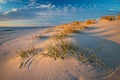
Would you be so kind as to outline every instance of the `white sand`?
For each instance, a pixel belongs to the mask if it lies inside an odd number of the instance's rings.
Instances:
[[[25,49],[26,48],[31,47],[32,43],[32,36],[35,35],[39,35],[40,32],[36,32],[36,34],[32,34],[20,37],[17,38],[7,42],[2,45],[0,45],[0,80],[103,80],[99,77],[103,76],[104,73],[106,73],[106,71],[102,71],[94,70],[93,69],[90,65],[84,64],[82,64],[74,58],[68,58],[64,60],[59,59],[55,60],[51,58],[47,57],[41,57],[41,55],[36,56],[31,60],[32,62],[33,63],[29,66],[31,67],[25,67],[21,69],[19,69],[19,66],[21,62],[21,58],[18,57],[18,55],[16,55],[16,50],[19,48]],[[103,49],[104,50],[100,51],[98,55],[101,60],[111,69],[113,69],[114,65],[116,67],[118,67],[118,64],[120,64],[120,36],[120,25],[119,21],[98,21],[98,23],[91,25],[89,25],[89,28],[85,30],[81,31],[82,32],[78,34],[74,34],[74,37],[70,38],[76,42],[80,42],[80,43],[82,47],[86,47],[97,48],[102,47]],[[42,39],[34,39],[34,43],[36,46],[37,47],[42,47],[47,46],[48,38],[47,36],[46,38]],[[117,77],[114,75],[110,76],[104,76],[104,80],[119,80],[120,76],[117,76]],[[54,31],[47,34],[45,35],[48,36],[54,33]]]

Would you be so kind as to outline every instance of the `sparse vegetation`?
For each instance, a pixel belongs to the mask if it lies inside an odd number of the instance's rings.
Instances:
[[[74,44],[75,43],[65,41],[62,39],[58,39],[56,40],[50,41],[50,44],[47,46],[45,52],[47,53],[43,53],[44,56],[48,56],[54,58],[56,60],[58,58],[64,59],[69,56],[75,54],[73,53],[79,50],[79,46]]]
[[[66,31],[68,31],[65,33],[69,32],[67,33],[72,33],[77,32],[77,31],[82,29],[86,27],[87,26],[83,26],[82,24],[83,22],[74,21],[74,22],[67,24],[63,24],[55,27],[55,29],[59,29],[63,31],[63,32]]]
[[[104,64],[98,59],[97,54],[99,51],[98,50],[94,50],[90,48],[86,48],[88,49],[82,49],[81,48],[80,53],[77,54],[77,59],[84,63],[88,63],[95,67],[98,66],[103,66]]]
[[[25,50],[21,49],[18,51],[16,52],[18,53],[20,57],[24,59],[24,58],[28,58],[29,56],[33,56],[38,53],[36,48],[32,47],[34,48],[27,49]]]
[[[65,27],[62,31],[62,33],[68,34],[71,33],[79,33],[79,29],[78,31],[75,27],[67,26],[69,27]]]
[[[55,33],[52,37],[51,35],[50,39],[57,39],[55,40],[59,39],[63,39],[68,35],[66,34],[61,32],[57,32],[59,33]]]
[[[88,20],[84,23],[89,24],[93,24],[93,21],[92,20]]]
[[[75,21],[69,24],[73,25],[71,26],[76,26],[81,25],[82,22]]]
[[[36,55],[36,53],[37,55],[39,51],[37,51],[39,50],[34,47],[30,48],[25,50],[21,49],[18,51],[17,52],[18,54],[23,60],[20,65],[19,68],[23,68],[22,67],[27,65],[25,64],[29,64],[30,66],[32,58],[32,57]]]
[[[99,19],[101,20],[106,20],[111,21],[115,20],[115,16],[104,16]]]

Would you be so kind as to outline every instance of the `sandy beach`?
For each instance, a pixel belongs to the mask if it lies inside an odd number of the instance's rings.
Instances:
[[[81,47],[85,48],[89,48],[88,47],[93,49],[102,48],[97,54],[97,56],[107,67],[107,69],[103,67],[104,68],[97,68],[95,69],[90,65],[86,63],[83,63],[77,60],[76,58],[72,57],[65,58],[64,60],[59,58],[55,60],[53,58],[49,57],[44,57],[40,54],[38,54],[33,57],[28,57],[29,61],[30,62],[26,63],[26,66],[19,69],[20,64],[23,60],[22,59],[16,52],[20,49],[26,49],[31,48],[32,44],[33,45],[37,48],[41,49],[47,46],[49,42],[50,38],[48,38],[62,29],[55,29],[55,27],[43,29],[34,29],[36,30],[25,32],[27,31],[21,32],[18,34],[16,33],[12,35],[7,36],[3,39],[10,38],[5,41],[4,39],[3,41],[2,35],[0,38],[1,38],[0,42],[2,43],[0,46],[0,80],[120,80],[120,32],[120,21],[118,20],[111,21],[105,20],[96,20],[94,24],[87,24],[83,23],[81,24],[88,27],[84,29],[82,29],[77,33],[69,34],[72,36],[67,38],[69,40],[79,43]],[[36,36],[40,36],[41,35],[44,37],[40,38],[36,38]]]

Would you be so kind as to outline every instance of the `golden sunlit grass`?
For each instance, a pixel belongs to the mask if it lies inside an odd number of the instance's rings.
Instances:
[[[49,38],[52,39],[56,39],[56,40],[60,39],[64,39],[67,35],[67,34],[60,32],[58,32],[56,33]]]
[[[45,50],[46,53],[43,53],[44,56],[48,56],[54,58],[56,60],[58,58],[64,59],[68,57],[69,56],[73,55],[74,53],[72,52],[78,51],[79,47],[80,46],[75,45],[71,42],[68,42],[61,39],[56,39],[58,40],[52,40],[51,39],[50,44],[49,43]]]
[[[75,27],[69,26],[65,27],[64,26],[64,30],[63,28],[62,33],[68,34],[71,33],[79,33],[79,29],[78,31]]]
[[[65,35],[72,33],[79,33],[80,30],[86,28],[86,26],[82,26],[84,25],[82,23],[84,22],[78,22],[77,21],[67,24],[60,25],[55,27],[55,29],[59,29],[61,34],[62,33]]]
[[[104,16],[99,19],[101,20],[106,20],[111,21],[115,20],[115,16]]]
[[[89,24],[93,24],[94,23],[93,20],[88,20],[84,23]]]
[[[37,54],[37,49],[33,47],[34,48],[27,49],[25,50],[21,49],[18,51],[17,52],[21,58],[24,58],[22,59],[29,57],[29,56],[33,56],[33,55]]]

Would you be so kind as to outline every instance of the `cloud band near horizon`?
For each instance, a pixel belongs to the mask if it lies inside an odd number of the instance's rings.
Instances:
[[[67,0],[63,1],[59,0],[24,0],[0,0],[0,26],[40,26],[53,25],[57,25],[62,23],[66,23],[74,21],[85,20],[90,18],[90,19],[94,18],[96,19],[102,16],[107,15],[112,15],[119,14],[120,12],[120,0],[85,0]]]

